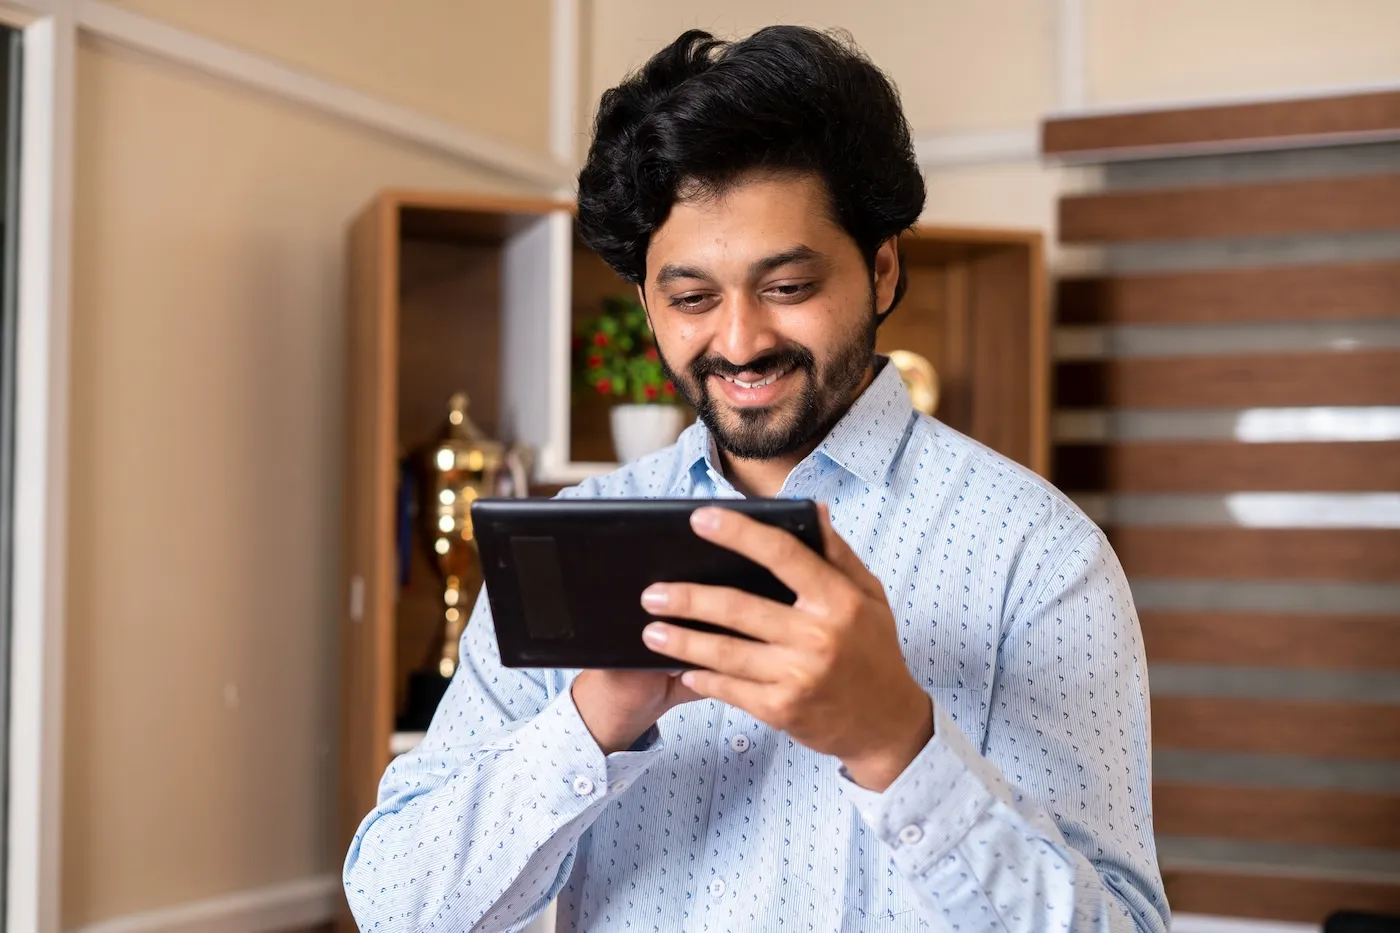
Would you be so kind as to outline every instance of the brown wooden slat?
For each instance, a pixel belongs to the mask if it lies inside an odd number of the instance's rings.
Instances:
[[[1400,262],[1369,262],[1251,269],[1063,279],[1057,283],[1057,320],[1067,324],[1129,324],[1386,319],[1400,317]]]
[[[1400,442],[1277,443],[1257,444],[1223,441],[1215,442],[1150,442],[1111,444],[1065,444],[1056,447],[1053,474],[1056,484],[1067,491],[1154,492],[1164,493],[1273,491],[1345,492],[1400,490]]]
[[[1235,752],[1376,760],[1400,760],[1400,707],[1391,705],[1295,700],[1269,700],[1210,697],[1155,696],[1151,699],[1153,748]]]
[[[1389,350],[1360,350],[1347,352],[1303,353],[1133,359],[1062,363],[1056,367],[1056,403],[1059,408],[1113,406],[1153,408],[1360,405],[1393,405],[1400,401],[1400,352]]]
[[[1246,917],[1320,924],[1332,913],[1339,910],[1356,910],[1380,913],[1400,913],[1400,884],[1388,884],[1376,881],[1300,877],[1295,875],[1277,876],[1164,866],[1163,875],[1168,900],[1174,912]]]
[[[1239,665],[1336,670],[1400,670],[1400,615],[1354,615],[1309,613],[1197,612],[1146,610],[1139,612],[1148,661]]]
[[[1180,189],[1116,192],[1066,197],[1059,201],[1058,224],[1061,240],[1066,243],[1119,242],[1280,235],[1310,233],[1345,233],[1400,228],[1400,174],[1378,175]]]
[[[1384,582],[1400,580],[1400,529],[1329,529],[1259,528],[1182,526],[1176,527],[1117,526],[1109,529],[1109,538],[1129,577],[1162,578]]]
[[[1400,796],[1394,794],[1346,793],[1330,789],[1287,788],[1169,782],[1157,782],[1153,788],[1154,828],[1159,834],[1234,839],[1289,844],[1383,848],[1400,848]]]
[[[1042,150],[1046,155],[1092,157],[1104,160],[1142,156],[1154,150],[1177,152],[1240,151],[1252,148],[1273,148],[1282,145],[1339,144],[1355,140],[1400,135],[1400,91],[1382,91],[1310,99],[1223,105],[1055,119],[1044,122],[1042,130]]]

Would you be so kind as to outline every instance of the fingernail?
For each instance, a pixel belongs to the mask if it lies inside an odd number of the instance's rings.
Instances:
[[[660,584],[653,584],[643,591],[640,598],[644,607],[656,609],[663,608],[669,603],[669,592],[665,586]]]
[[[652,623],[645,627],[642,634],[645,641],[650,644],[659,646],[663,645],[667,642],[668,636],[664,625],[657,623]]]
[[[688,688],[694,689],[696,677],[693,671],[687,671],[681,675],[681,682]]]
[[[691,517],[692,528],[699,531],[711,531],[717,528],[721,519],[719,508],[707,507],[693,511]]]

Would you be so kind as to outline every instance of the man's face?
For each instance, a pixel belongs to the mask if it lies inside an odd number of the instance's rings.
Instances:
[[[680,199],[650,241],[642,290],[663,362],[682,396],[695,408],[722,449],[741,459],[769,459],[792,454],[819,441],[869,381],[873,357],[876,309],[889,307],[898,273],[893,239],[879,249],[873,278],[854,241],[833,219],[824,185],[816,175],[762,174],[742,179],[721,195]]]

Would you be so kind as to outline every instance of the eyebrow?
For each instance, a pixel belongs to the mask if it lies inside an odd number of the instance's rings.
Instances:
[[[798,245],[752,262],[749,268],[750,278],[757,278],[764,274],[789,264],[818,262],[822,259],[821,254],[804,245]],[[709,281],[712,277],[703,270],[696,267],[670,263],[662,266],[655,278],[654,287],[661,287],[679,279],[689,279]]]

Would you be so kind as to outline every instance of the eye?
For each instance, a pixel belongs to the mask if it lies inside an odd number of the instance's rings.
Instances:
[[[693,313],[706,310],[712,297],[704,293],[688,293],[680,295],[671,296],[668,300],[670,306],[680,311]]]
[[[810,282],[801,283],[783,283],[772,286],[767,290],[770,295],[782,301],[793,302],[802,300],[810,296],[815,289],[815,284]]]

